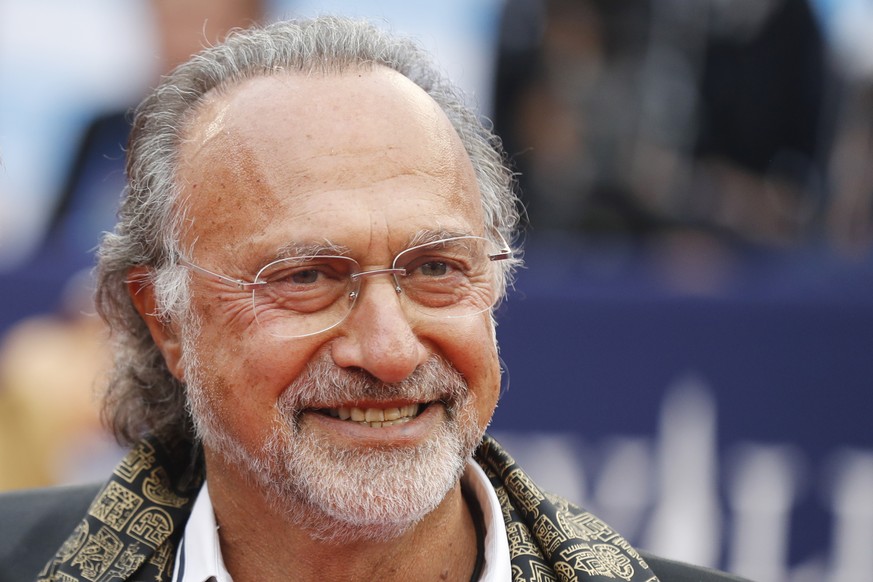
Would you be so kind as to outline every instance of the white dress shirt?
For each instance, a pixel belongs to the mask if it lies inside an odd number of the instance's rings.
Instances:
[[[208,489],[208,482],[204,484],[196,499],[180,545],[177,551],[173,582],[233,582],[223,562],[218,535],[218,530]],[[511,568],[508,543],[500,505],[490,481],[478,464],[470,460],[462,477],[462,484],[473,492],[481,507],[485,530],[485,552],[483,568],[478,582],[504,582],[511,579]]]

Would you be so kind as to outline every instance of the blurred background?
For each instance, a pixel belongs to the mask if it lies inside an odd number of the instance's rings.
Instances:
[[[506,386],[491,430],[544,487],[577,500],[623,532],[634,544],[668,556],[729,569],[760,581],[870,581],[873,570],[873,253],[873,0],[447,0],[437,3],[387,1],[43,0],[0,0],[0,490],[103,479],[122,453],[100,427],[95,402],[109,363],[102,328],[90,304],[92,254],[102,231],[111,229],[121,187],[129,108],[171,67],[234,26],[320,12],[360,15],[420,39],[501,135],[518,171],[525,212],[526,266],[498,317]]]

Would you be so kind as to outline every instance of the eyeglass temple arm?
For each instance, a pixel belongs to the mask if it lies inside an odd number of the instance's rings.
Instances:
[[[225,276],[206,269],[183,258],[179,258],[179,262],[187,267],[192,269],[219,282],[235,286],[240,289],[246,289],[263,286],[265,282],[249,282]]]
[[[505,240],[502,235],[498,233],[497,235],[500,239],[502,243],[501,248],[499,252],[492,254],[487,255],[491,261],[495,261],[506,260],[511,258],[513,254],[512,250]]]

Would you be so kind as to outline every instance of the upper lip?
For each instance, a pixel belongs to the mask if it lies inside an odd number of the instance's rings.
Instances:
[[[400,408],[411,405],[423,405],[428,403],[424,401],[411,399],[396,399],[392,400],[378,401],[372,400],[335,403],[329,405],[309,407],[316,409],[358,408],[364,409],[371,408],[381,409],[394,408]]]
[[[357,422],[376,422],[380,423],[385,422],[401,422],[410,420],[418,416],[422,409],[421,405],[415,403],[399,406],[377,407],[362,407],[358,406],[318,409],[317,411],[323,414],[343,420],[349,420]]]

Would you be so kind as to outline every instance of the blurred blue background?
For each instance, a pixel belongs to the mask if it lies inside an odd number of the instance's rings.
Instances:
[[[526,215],[523,235],[527,266],[498,315],[505,390],[491,429],[545,487],[588,505],[638,545],[673,557],[723,567],[764,581],[866,581],[873,570],[873,395],[873,255],[873,2],[869,0],[456,0],[437,3],[320,1],[224,2],[0,0],[0,484],[4,488],[99,479],[120,454],[98,427],[92,396],[107,366],[101,326],[90,315],[88,270],[102,230],[110,229],[123,178],[126,112],[168,67],[233,25],[291,15],[335,12],[367,16],[420,39],[495,126],[519,170]]]

